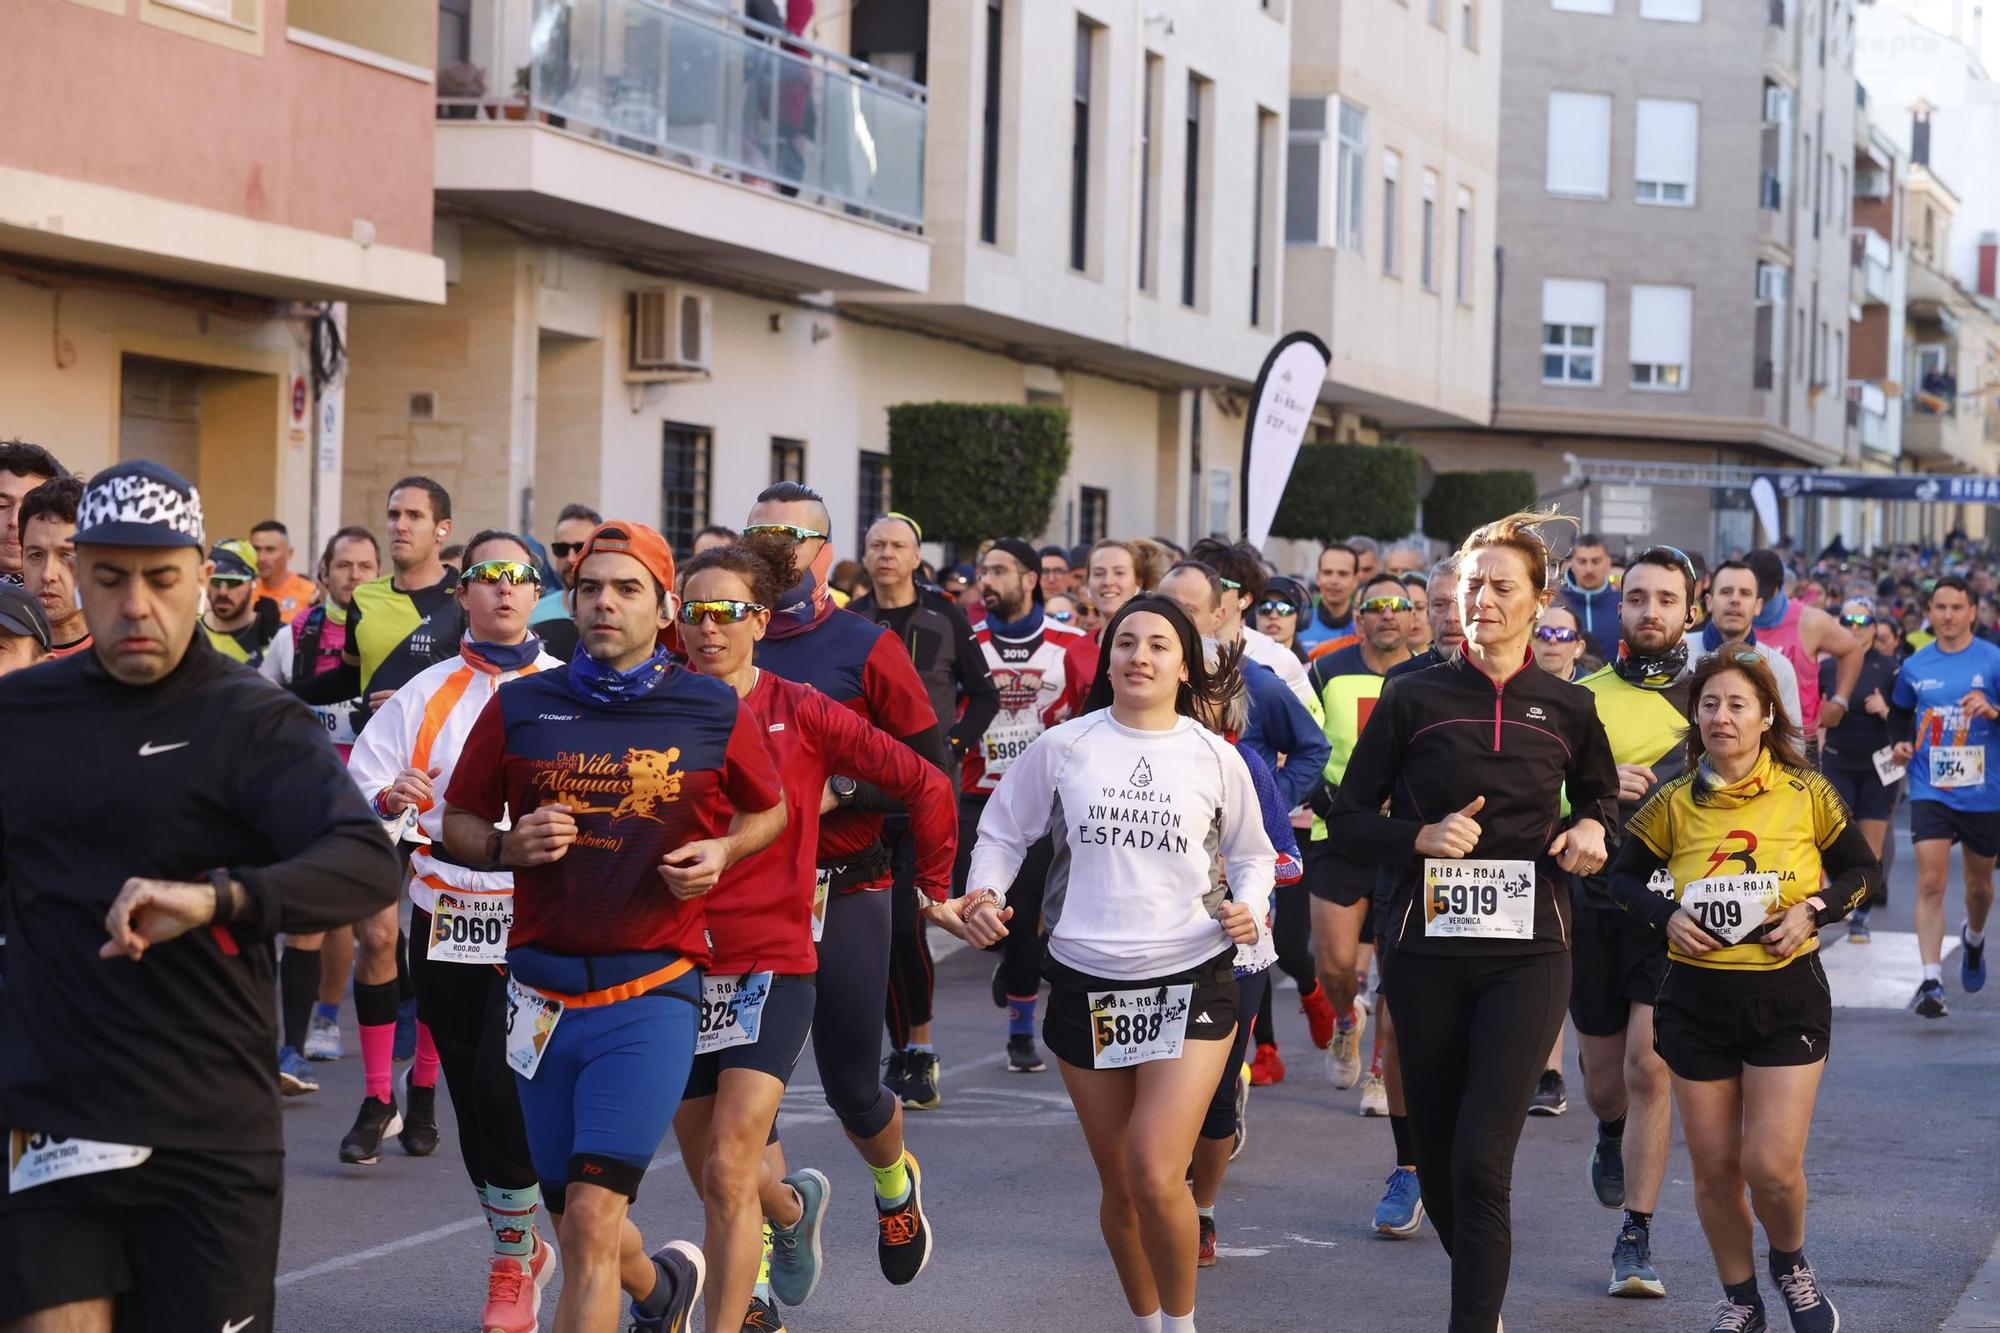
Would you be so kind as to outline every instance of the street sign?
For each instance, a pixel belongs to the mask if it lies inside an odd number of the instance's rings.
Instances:
[[[1649,535],[1655,529],[1651,487],[1635,485],[1606,485],[1597,489],[1593,527],[1607,536],[1639,537]]]

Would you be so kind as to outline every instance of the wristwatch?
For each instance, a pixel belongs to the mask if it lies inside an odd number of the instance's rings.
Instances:
[[[846,809],[852,807],[856,799],[858,791],[858,784],[855,779],[840,774],[829,778],[829,785],[835,797],[838,809]]]

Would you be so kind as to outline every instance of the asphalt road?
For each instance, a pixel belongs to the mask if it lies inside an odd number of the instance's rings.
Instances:
[[[962,951],[939,964],[937,1039],[946,1067],[942,1110],[909,1115],[911,1145],[923,1161],[937,1247],[928,1270],[908,1289],[890,1288],[876,1270],[867,1175],[820,1102],[808,1057],[780,1122],[793,1163],[819,1165],[835,1183],[826,1235],[827,1275],[811,1304],[787,1315],[791,1330],[963,1330],[974,1333],[1131,1328],[1097,1232],[1095,1179],[1056,1072],[1020,1076],[1003,1070],[1004,1017],[989,1002],[987,962]],[[2000,984],[1973,998],[1958,991],[1955,954],[1946,960],[1950,1018],[1926,1023],[1902,1009],[1916,982],[1910,920],[1913,860],[1901,834],[1889,908],[1875,913],[1875,943],[1826,947],[1837,1002],[1832,1053],[1809,1148],[1809,1254],[1841,1308],[1847,1333],[1938,1329],[1995,1246],[2000,1214]],[[1367,1225],[1391,1159],[1388,1124],[1356,1116],[1357,1092],[1331,1088],[1288,991],[1281,992],[1277,1030],[1291,1063],[1288,1080],[1252,1096],[1249,1144],[1228,1178],[1218,1215],[1223,1259],[1201,1276],[1196,1317],[1205,1333],[1280,1329],[1434,1331],[1445,1323],[1448,1264],[1429,1227],[1410,1241],[1377,1240]],[[442,1106],[445,1142],[431,1159],[406,1158],[392,1143],[377,1167],[342,1167],[334,1152],[360,1099],[360,1060],[319,1065],[325,1090],[286,1105],[289,1170],[278,1321],[283,1330],[459,1330],[474,1327],[482,1296],[486,1235]],[[1694,1215],[1685,1150],[1677,1140],[1654,1230],[1654,1258],[1670,1291],[1667,1299],[1633,1303],[1602,1295],[1618,1216],[1595,1205],[1584,1176],[1594,1129],[1571,1058],[1569,1114],[1528,1123],[1517,1163],[1514,1208],[1516,1251],[1505,1316],[1512,1331],[1700,1330],[1718,1289]],[[700,1235],[700,1212],[669,1141],[647,1180],[634,1215],[650,1242]],[[1955,890],[1948,916],[1955,932],[1962,910]]]

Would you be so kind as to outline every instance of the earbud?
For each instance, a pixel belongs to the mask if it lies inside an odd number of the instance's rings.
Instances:
[[[1766,718],[1767,727],[1775,725],[1775,710],[1768,710]]]
[[[435,534],[438,539],[442,539],[445,535],[445,531],[442,527],[435,530]]]

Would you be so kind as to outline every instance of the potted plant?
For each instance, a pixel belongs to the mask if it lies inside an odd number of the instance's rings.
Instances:
[[[516,69],[513,89],[518,104],[505,106],[506,119],[517,121],[526,119],[531,93],[531,66],[524,64]]]

